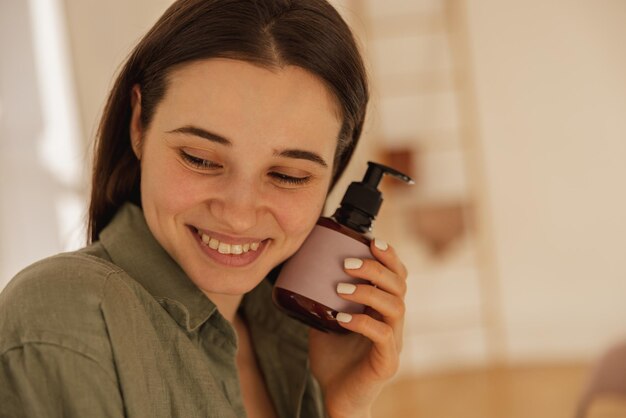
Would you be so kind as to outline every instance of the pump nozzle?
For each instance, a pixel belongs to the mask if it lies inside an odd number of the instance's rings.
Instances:
[[[384,174],[391,175],[410,184],[414,184],[414,181],[408,176],[390,167],[370,161],[362,182],[354,182],[350,184],[342,200],[341,205],[337,210],[333,216],[340,223],[354,230],[362,233],[371,230],[371,225],[377,214],[383,201],[382,194],[377,188]]]
[[[415,182],[408,176],[392,168],[375,162],[369,161],[368,164],[368,169],[363,179],[362,183],[366,184],[376,189],[379,183],[382,178],[383,174],[388,174],[393,176],[411,185]]]

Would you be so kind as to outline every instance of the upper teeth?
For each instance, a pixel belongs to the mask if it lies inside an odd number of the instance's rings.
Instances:
[[[199,233],[200,237],[201,235],[202,242],[212,249],[216,250],[222,254],[233,254],[238,255],[244,253],[246,253],[251,250],[257,251],[260,245],[260,242],[254,242],[242,244],[229,244],[221,242],[217,239],[209,236],[203,233]]]

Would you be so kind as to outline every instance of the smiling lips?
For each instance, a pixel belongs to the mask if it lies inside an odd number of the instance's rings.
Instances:
[[[247,253],[250,251],[257,251],[260,246],[260,242],[250,242],[239,244],[231,244],[219,241],[217,238],[207,235],[200,231],[197,232],[200,237],[203,244],[212,249],[215,250],[221,254],[228,255],[239,255]]]

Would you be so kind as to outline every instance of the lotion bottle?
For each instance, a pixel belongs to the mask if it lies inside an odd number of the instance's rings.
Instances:
[[[331,217],[321,217],[299,250],[288,260],[284,263],[276,280],[273,291],[273,299],[275,304],[289,315],[319,330],[343,333],[349,332],[336,322],[336,316],[338,312],[353,313],[364,313],[365,306],[343,299],[337,295],[336,288],[339,283],[350,283],[357,284],[370,282],[348,276],[343,269],[344,259],[349,257],[364,258],[372,258],[370,250],[372,223],[378,213],[383,200],[378,185],[384,175],[389,174],[410,184],[414,183],[408,176],[392,168],[373,162],[368,162],[368,168],[362,182],[352,182],[346,192],[339,207]]]

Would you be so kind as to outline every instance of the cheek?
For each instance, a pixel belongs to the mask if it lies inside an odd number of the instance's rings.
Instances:
[[[290,198],[292,199],[283,198],[277,218],[284,232],[299,245],[302,243],[313,227],[321,214],[326,196],[324,191],[319,190]]]
[[[158,156],[154,156],[156,157],[142,165],[142,199],[145,204],[151,205],[160,211],[165,212],[175,212],[189,206],[198,194],[197,187],[197,183],[189,179],[190,173],[183,168],[177,161]]]

